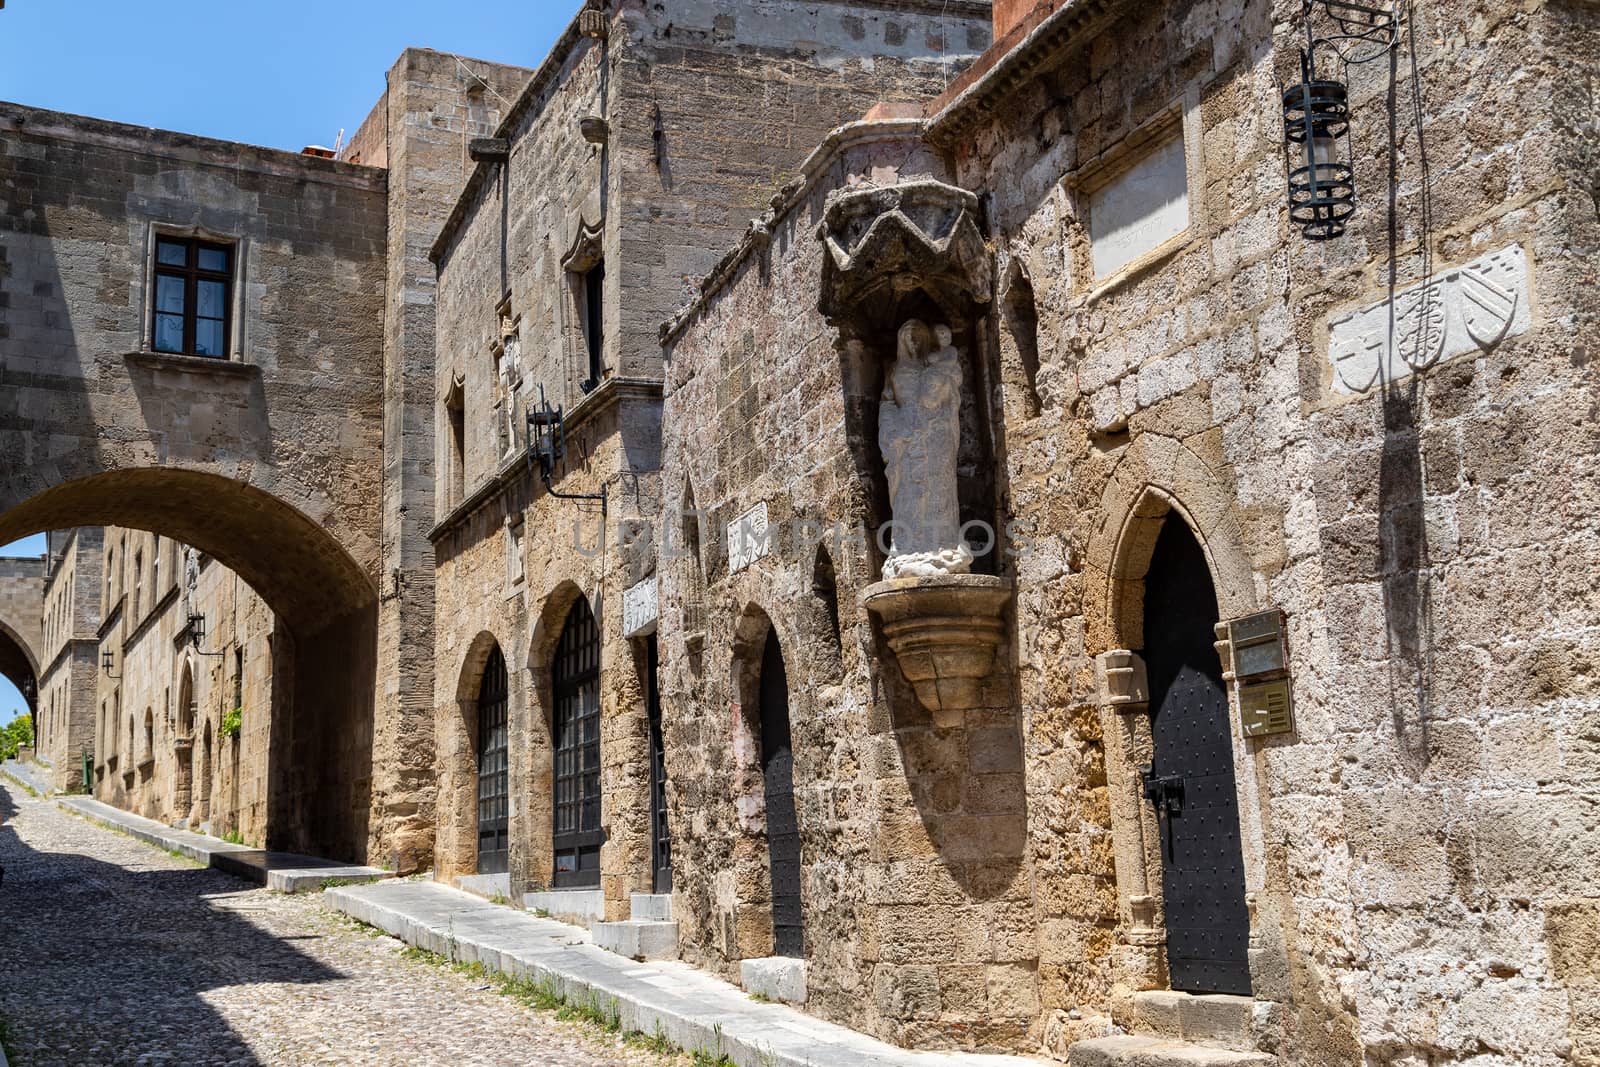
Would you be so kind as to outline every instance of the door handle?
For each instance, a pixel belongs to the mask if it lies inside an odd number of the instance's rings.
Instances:
[[[1175,847],[1170,817],[1182,814],[1184,796],[1184,778],[1180,775],[1157,776],[1153,771],[1153,767],[1148,765],[1141,769],[1143,796],[1155,808],[1168,862],[1175,861]]]
[[[1142,771],[1143,797],[1156,808],[1158,815],[1174,815],[1181,814],[1184,800],[1184,778],[1180,775],[1159,776],[1154,774],[1152,768],[1147,766]]]

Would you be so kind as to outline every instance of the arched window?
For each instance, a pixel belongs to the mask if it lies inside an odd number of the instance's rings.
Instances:
[[[1014,270],[1004,303],[1004,318],[1017,352],[1024,375],[1026,415],[1037,416],[1042,407],[1038,387],[1040,366],[1037,313],[1034,290],[1025,273],[1019,267]]]
[[[705,587],[705,570],[702,555],[700,528],[700,516],[696,508],[692,486],[686,483],[680,507],[681,527],[680,545],[683,558],[681,564],[683,579],[681,586],[681,626],[687,645],[693,650],[703,645],[705,628],[704,611]]]
[[[831,641],[831,647],[836,653],[840,648],[841,638],[836,573],[831,557],[823,545],[819,544],[813,566],[812,589],[815,605],[827,634]]]
[[[189,738],[193,735],[195,716],[195,702],[192,672],[189,666],[185,665],[180,683],[179,700],[177,711],[177,732],[180,738]]]
[[[600,639],[597,624],[586,600],[580,596],[568,614],[557,647],[553,667],[553,726],[555,757],[553,821],[554,867],[553,883],[557,887],[590,887],[600,885],[601,801],[599,674]]]
[[[480,682],[477,711],[478,874],[502,873],[508,870],[509,797],[508,754],[508,674],[503,654],[497,645],[491,651]]]

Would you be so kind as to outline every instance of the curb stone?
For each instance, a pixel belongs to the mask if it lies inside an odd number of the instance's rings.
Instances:
[[[56,797],[58,807],[84,817],[106,829],[119,832],[159,848],[181,854],[191,860],[276,891],[290,893],[319,889],[330,879],[350,883],[392,879],[393,873],[372,867],[345,864],[304,855],[258,849],[167,826],[156,821],[129,813],[83,795]]]
[[[382,930],[414,946],[460,962],[483,964],[486,969],[544,985],[568,1001],[614,1012],[623,1030],[661,1035],[685,1051],[725,1054],[739,1067],[1040,1067],[1045,1061],[1027,1057],[908,1051],[779,1004],[753,1001],[743,990],[683,963],[672,961],[634,962],[595,946],[583,929],[486,902],[438,883],[390,881],[366,886],[329,888],[323,897],[336,910]]]

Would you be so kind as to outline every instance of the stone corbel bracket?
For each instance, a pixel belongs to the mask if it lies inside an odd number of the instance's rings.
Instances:
[[[885,580],[868,587],[861,593],[860,604],[882,624],[884,635],[903,673],[938,729],[962,726],[965,712],[982,707],[982,684],[993,668],[995,653],[1005,635],[1004,612],[1013,595],[1010,581],[997,577],[964,573]]]
[[[847,189],[830,194],[818,235],[825,248],[819,310],[837,325],[894,314],[898,296],[922,289],[953,319],[970,307],[988,305],[993,293],[993,258],[981,230],[978,198],[969,191],[928,178],[894,186]]]

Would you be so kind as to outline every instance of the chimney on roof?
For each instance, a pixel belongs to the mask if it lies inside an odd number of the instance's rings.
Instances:
[[[1048,0],[993,0],[992,10],[993,30],[993,39],[998,41],[1015,28],[1026,21],[1035,8],[1044,8],[1043,14],[1048,14],[1050,9],[1059,5]]]

